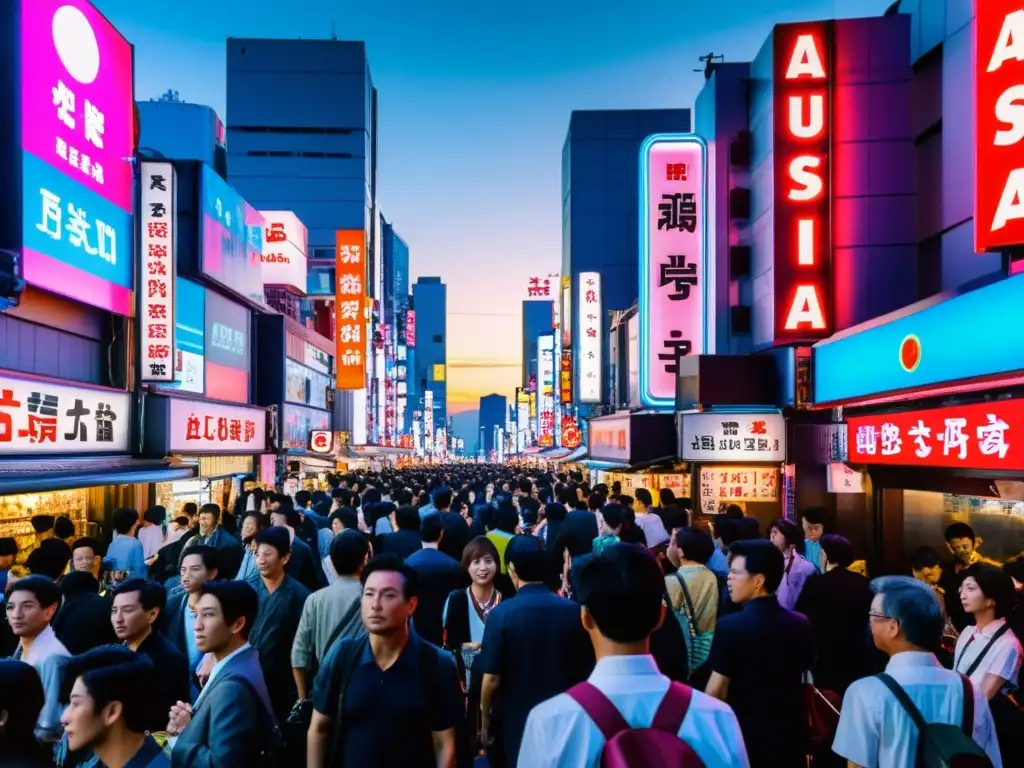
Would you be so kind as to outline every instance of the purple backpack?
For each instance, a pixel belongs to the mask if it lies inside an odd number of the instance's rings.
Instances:
[[[574,687],[567,692],[584,710],[603,734],[605,741],[601,759],[601,768],[648,768],[655,765],[667,768],[704,768],[704,764],[693,748],[679,737],[678,733],[688,711],[692,695],[692,688],[673,681],[661,702],[649,728],[632,728],[615,706],[602,692],[590,683],[584,682]]]

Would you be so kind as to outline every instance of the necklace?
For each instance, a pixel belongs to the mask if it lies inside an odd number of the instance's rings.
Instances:
[[[500,594],[496,588],[492,586],[492,590],[488,599],[482,602],[477,600],[471,589],[470,592],[472,598],[477,612],[481,619],[486,620],[487,617],[500,600]]]

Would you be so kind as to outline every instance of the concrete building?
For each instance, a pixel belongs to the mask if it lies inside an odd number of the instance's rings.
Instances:
[[[521,385],[525,390],[529,390],[529,380],[533,376],[537,366],[537,340],[539,336],[550,332],[552,328],[554,304],[552,300],[523,300],[522,305],[522,378]]]
[[[499,429],[504,430],[507,422],[507,400],[505,396],[498,394],[489,394],[480,398],[479,405],[479,445],[478,450],[482,448],[485,458],[489,456],[492,450],[497,450],[498,446],[497,439]]]
[[[410,384],[410,409],[422,410],[424,406],[424,396],[427,391],[432,392],[433,406],[433,423],[439,426],[447,423],[447,366],[446,287],[439,277],[419,277],[412,290],[413,306],[415,313],[416,342],[413,366],[414,377]]]
[[[175,160],[197,160],[214,168],[220,176],[225,176],[227,171],[224,124],[211,107],[178,101],[161,101],[137,102],[140,132],[140,151],[156,153]]]

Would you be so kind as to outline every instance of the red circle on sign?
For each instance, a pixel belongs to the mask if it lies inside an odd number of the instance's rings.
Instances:
[[[922,355],[921,345],[920,341],[916,335],[910,334],[905,337],[902,341],[899,348],[899,361],[901,366],[906,372],[910,373],[916,370],[921,361]]]
[[[577,426],[572,426],[568,428],[563,428],[562,439],[563,448],[574,449],[579,447],[581,443],[581,433]]]

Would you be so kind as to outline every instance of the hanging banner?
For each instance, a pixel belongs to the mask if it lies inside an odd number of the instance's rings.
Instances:
[[[338,390],[363,390],[366,386],[366,333],[365,306],[366,292],[365,231],[360,229],[336,231],[336,290],[335,313],[337,353],[335,359],[336,364],[337,386]]]
[[[603,362],[602,355],[602,309],[601,274],[596,272],[583,272],[579,274],[578,303],[579,343],[579,373],[578,394],[580,403],[588,404],[601,402]]]
[[[173,382],[175,378],[175,282],[176,266],[175,233],[176,224],[175,171],[171,163],[142,162],[141,167],[141,207],[140,260],[141,274],[139,282],[141,303],[140,314],[140,373],[142,382]]]
[[[680,360],[686,356],[703,354],[706,350],[705,303],[706,247],[706,145],[700,137],[690,134],[657,134],[647,138],[640,150],[641,180],[640,200],[641,242],[639,285],[640,349],[640,395],[643,405],[653,408],[674,408],[676,383]]]

